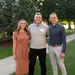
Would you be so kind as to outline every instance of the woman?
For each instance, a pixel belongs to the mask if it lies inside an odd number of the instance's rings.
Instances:
[[[16,31],[14,32],[13,33],[13,55],[16,62],[16,73],[19,75],[23,75],[27,73],[28,73],[29,70],[28,69],[29,65],[27,64],[29,64],[28,59],[28,48],[29,38],[27,32],[27,28],[28,24],[26,20],[25,19],[21,19],[18,23],[18,26]]]

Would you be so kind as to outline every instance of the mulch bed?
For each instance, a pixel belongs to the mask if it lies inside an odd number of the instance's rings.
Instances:
[[[9,42],[0,42],[0,47],[12,47],[12,41],[7,41]]]

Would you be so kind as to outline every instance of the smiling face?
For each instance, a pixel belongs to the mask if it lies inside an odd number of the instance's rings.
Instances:
[[[26,23],[27,22],[22,20],[20,23],[20,27],[21,29],[25,29],[27,25]]]
[[[52,24],[53,25],[57,23],[58,19],[56,14],[54,13],[50,15],[50,19],[49,20]]]
[[[26,20],[25,19],[21,19],[20,21],[19,19],[17,30],[19,31],[21,29],[25,30],[27,28],[28,24]]]
[[[42,16],[39,12],[39,14],[35,14],[34,20],[36,24],[40,24],[42,20]]]

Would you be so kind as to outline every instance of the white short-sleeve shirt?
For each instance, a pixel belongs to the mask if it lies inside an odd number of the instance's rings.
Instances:
[[[28,30],[30,33],[31,37],[30,48],[39,49],[45,48],[46,46],[46,34],[48,30],[48,25],[47,25],[43,23],[42,23],[38,26],[34,23],[30,25],[29,24]]]

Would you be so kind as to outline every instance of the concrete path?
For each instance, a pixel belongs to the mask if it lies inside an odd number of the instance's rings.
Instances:
[[[15,72],[15,62],[13,58],[13,56],[9,56],[11,57],[8,57],[4,59],[0,60],[0,75],[9,75],[14,72]]]
[[[67,39],[67,43],[75,39],[75,33],[66,37]]]
[[[10,75],[11,73],[15,72],[15,62],[12,55],[11,57],[10,55],[10,57],[0,60],[0,75]],[[67,43],[73,40],[74,38],[75,40],[75,34],[73,34],[68,36],[67,37]],[[48,46],[48,45],[47,44],[47,46]],[[48,50],[47,51],[48,53]]]

